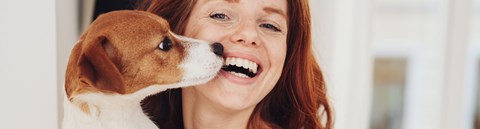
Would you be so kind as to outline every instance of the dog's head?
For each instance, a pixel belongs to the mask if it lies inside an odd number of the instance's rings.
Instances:
[[[216,76],[222,65],[223,60],[221,56],[223,52],[222,44],[216,43],[211,44],[204,41],[192,39],[176,35],[170,31],[167,21],[153,14],[141,11],[116,11],[102,15],[91,24],[81,37],[79,41],[72,50],[67,68],[65,88],[68,99],[71,99],[77,95],[85,93],[130,94],[151,86],[165,86],[169,88],[179,87],[204,83],[212,79]]]

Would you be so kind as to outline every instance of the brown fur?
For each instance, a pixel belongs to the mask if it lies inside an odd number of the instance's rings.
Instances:
[[[85,93],[98,92],[109,94],[127,94],[135,92],[145,87],[156,84],[167,84],[179,82],[182,77],[182,70],[177,67],[185,57],[185,47],[180,44],[178,39],[176,39],[171,35],[167,21],[153,14],[140,11],[116,11],[102,15],[89,26],[73,49],[67,66],[65,88],[68,99],[71,100],[77,95]],[[166,36],[173,42],[173,47],[168,51],[162,51],[157,47]],[[79,107],[85,107],[80,103]],[[83,110],[88,112],[88,108]]]
[[[90,108],[92,106],[90,106],[86,103],[82,101],[73,101],[73,104],[78,106],[80,109],[82,111],[87,114],[90,114],[91,113]],[[94,106],[91,108],[96,108],[98,112],[98,108]]]

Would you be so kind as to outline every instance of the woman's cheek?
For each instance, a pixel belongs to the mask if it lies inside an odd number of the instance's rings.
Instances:
[[[191,37],[196,38],[203,40],[205,40],[213,42],[218,42],[218,40],[221,40],[217,38],[224,34],[225,30],[226,29],[217,25],[211,25],[205,24],[201,26],[196,26],[200,29],[198,29],[198,34],[194,36]]]
[[[274,60],[271,62],[275,62],[276,64],[281,63],[283,63],[285,59],[286,53],[286,41],[284,40],[279,40],[269,39],[272,40],[272,43],[268,44],[264,44],[269,46],[267,46],[267,47],[269,54]]]

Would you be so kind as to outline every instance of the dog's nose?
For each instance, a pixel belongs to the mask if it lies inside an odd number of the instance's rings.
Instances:
[[[211,43],[212,50],[215,54],[219,56],[223,56],[224,47],[223,46],[221,43],[216,42],[212,44]]]

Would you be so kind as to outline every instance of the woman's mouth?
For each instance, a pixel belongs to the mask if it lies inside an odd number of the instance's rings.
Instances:
[[[222,70],[223,70],[231,74],[241,78],[253,78],[258,75],[258,74],[261,69],[259,65],[253,61],[247,59],[234,57],[227,57],[222,68]]]

